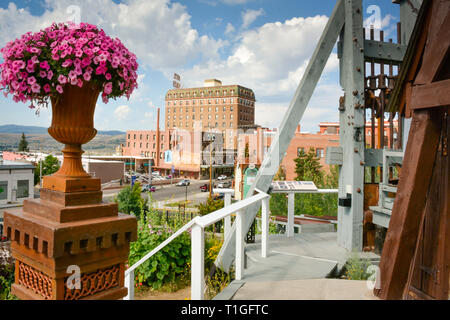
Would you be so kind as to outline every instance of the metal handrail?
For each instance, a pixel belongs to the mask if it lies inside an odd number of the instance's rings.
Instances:
[[[204,228],[217,222],[227,217],[236,212],[239,223],[242,227],[242,213],[245,208],[256,203],[264,200],[267,202],[262,206],[267,209],[263,210],[267,215],[268,209],[268,198],[271,196],[258,190],[258,194],[215,211],[205,216],[197,216],[186,224],[155,248],[130,267],[125,272],[125,285],[128,289],[128,295],[123,299],[129,300],[134,298],[134,271],[137,268],[188,229],[192,228],[191,239],[191,243],[192,247],[200,247],[200,250],[192,250],[192,263],[191,268],[197,270],[191,272],[197,276],[191,276],[191,287],[193,299],[203,299],[203,293],[201,289],[204,280],[202,276],[198,277],[199,274],[203,274],[203,261],[200,265],[197,260],[204,260],[204,253],[202,252],[204,248],[204,244],[199,241],[199,235],[202,240]],[[263,241],[263,246],[262,255],[265,257],[267,253],[267,241]],[[241,266],[238,268],[242,274],[243,264],[239,263]],[[243,250],[243,242],[238,246]],[[200,286],[194,285],[196,282],[200,282]],[[240,233],[243,234],[243,229],[240,227]]]
[[[125,276],[127,276],[133,271],[137,268],[143,263],[150,258],[155,254],[162,249],[173,240],[186,231],[190,228],[195,224],[199,217],[196,217],[190,221],[182,227],[179,229],[173,234],[154,249],[147,254],[134,264],[125,271]]]

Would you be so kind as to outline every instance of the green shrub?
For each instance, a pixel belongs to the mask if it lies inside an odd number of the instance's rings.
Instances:
[[[5,264],[0,264],[0,300],[16,300],[17,298],[13,295],[11,293],[11,286],[14,282],[14,264],[12,263],[7,263]]]
[[[373,270],[371,273],[369,266],[373,265],[372,264],[369,259],[360,257],[357,253],[353,253],[349,258],[346,263],[345,267],[344,278],[350,280],[367,280],[373,274]]]
[[[138,287],[144,284],[150,286],[154,289],[159,289],[163,285],[169,283],[174,282],[190,269],[190,258],[191,254],[190,239],[190,234],[185,232],[178,237],[141,265],[135,272],[135,282]],[[163,215],[158,213],[151,209],[146,217],[142,213],[138,222],[138,240],[130,244],[129,265],[131,266],[173,234],[178,228],[182,226],[181,221],[174,219],[165,220]]]
[[[147,204],[147,199],[141,199],[141,187],[140,183],[136,182],[132,188],[128,186],[122,189],[115,198],[115,202],[117,202],[119,211],[120,212],[128,214],[132,214],[139,218],[142,211],[144,214],[148,211]]]

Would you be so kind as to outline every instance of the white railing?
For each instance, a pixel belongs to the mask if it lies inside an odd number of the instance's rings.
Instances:
[[[273,190],[273,193],[288,193],[288,213],[287,218],[286,237],[294,237],[294,217],[295,195],[296,193],[303,194],[329,194],[338,193],[338,189],[320,189],[316,190]]]
[[[204,216],[196,217],[178,230],[171,236],[125,271],[125,285],[128,289],[128,294],[123,300],[134,300],[134,270],[177,237],[189,229],[191,229],[191,300],[203,300],[205,288],[204,269],[204,229],[209,226],[221,220],[231,216],[234,212],[236,215],[236,237],[235,280],[241,280],[243,276],[244,264],[244,237],[246,233],[243,222],[243,216],[247,207],[259,202],[262,204],[262,242],[261,253],[262,257],[267,257],[268,241],[268,235],[269,229],[268,225],[269,215],[269,195],[261,191],[257,190],[258,194],[238,202],[231,204],[231,194],[222,189],[218,192],[224,192],[226,197],[225,207],[209,214]],[[227,198],[227,192],[230,197]]]

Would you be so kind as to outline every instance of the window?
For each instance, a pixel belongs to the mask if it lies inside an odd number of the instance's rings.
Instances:
[[[192,103],[194,106],[196,104],[196,100],[193,100]]]
[[[8,181],[0,181],[0,200],[5,200],[7,199],[8,185]]]
[[[138,139],[142,140],[142,134],[140,134],[140,138]]]
[[[222,119],[226,119],[226,114],[223,114],[223,115]]]
[[[223,112],[226,112],[226,106],[223,107]]]
[[[161,135],[161,141],[164,141],[164,135]]]
[[[208,117],[209,121],[211,119],[211,115],[209,113]]]
[[[192,115],[192,119],[195,120],[195,115]]]
[[[153,140],[157,139],[156,138],[156,135],[153,135]]]
[[[323,158],[324,154],[324,150],[321,148],[317,148],[316,151],[316,156],[319,158]]]
[[[203,114],[200,114],[200,119],[203,119]]]
[[[134,141],[133,146],[134,147],[136,147],[136,143]]]
[[[153,149],[155,149],[156,145],[157,144],[153,143]]]
[[[208,104],[211,104],[211,99],[208,99]]]
[[[128,142],[127,146],[130,147],[130,142]]]
[[[233,111],[233,106],[230,106],[230,111]]]
[[[217,108],[216,106],[215,111],[218,112],[218,107]]]
[[[215,104],[218,104],[219,103],[218,100],[219,99],[215,99]]]
[[[176,120],[176,116],[174,114],[173,119],[174,120]]]
[[[204,110],[202,106],[200,109],[200,112],[204,112],[202,111]]]
[[[160,152],[160,159],[163,159],[163,154],[164,153]]]
[[[146,147],[148,150],[149,144],[149,143],[146,143]]]
[[[170,120],[170,115],[169,116],[168,114],[167,119]]]
[[[140,148],[142,148],[142,141],[140,144]]]
[[[161,149],[164,149],[164,144],[162,143],[161,145]]]
[[[233,119],[233,114],[231,114],[230,117],[230,119]]]
[[[186,115],[186,119],[189,119],[189,117],[190,116]]]
[[[215,117],[216,121],[218,119],[218,115],[216,113]]]
[[[230,100],[230,103],[234,103],[234,99],[232,97]]]
[[[134,140],[136,140],[136,134],[134,134]]]
[[[297,147],[297,156],[299,156],[303,151],[304,153],[304,148],[303,147],[299,147],[298,149]]]
[[[149,139],[149,135],[147,133],[146,138],[147,142]]]
[[[172,104],[177,105],[177,101],[173,101],[175,102]]]
[[[224,121],[222,124],[222,127],[225,127],[226,125],[226,123]]]
[[[180,113],[183,112],[183,108],[180,108]]]
[[[130,134],[128,134],[128,139],[130,139]]]

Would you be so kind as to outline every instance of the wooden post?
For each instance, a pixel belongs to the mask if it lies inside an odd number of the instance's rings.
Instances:
[[[414,253],[414,249],[418,238],[420,222],[424,213],[424,209],[428,189],[439,141],[441,123],[429,109],[414,111],[409,137],[405,154],[405,160],[399,183],[397,196],[395,200],[389,227],[384,246],[380,263],[381,291],[374,292],[382,299],[401,299],[407,279],[410,266]]]

